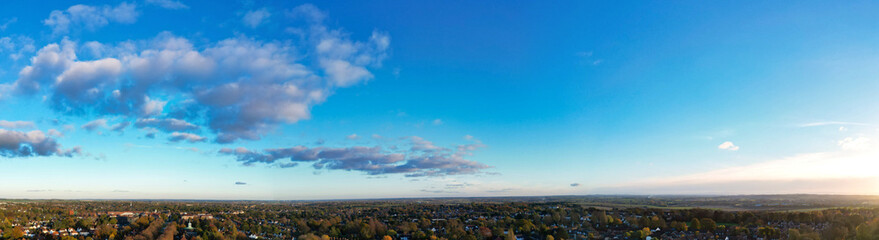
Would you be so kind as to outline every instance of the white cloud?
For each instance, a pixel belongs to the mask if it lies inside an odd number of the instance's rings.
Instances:
[[[288,17],[297,18],[303,18],[308,21],[313,22],[322,22],[327,16],[327,14],[318,9],[316,6],[309,4],[304,4],[285,12]]]
[[[28,121],[14,121],[0,120],[0,128],[15,129],[21,129],[34,128],[35,126],[36,125],[32,122]]]
[[[671,177],[665,176],[649,179],[642,179],[615,186],[607,186],[595,192],[609,194],[632,193],[649,194],[727,194],[800,193],[865,194],[879,194],[879,172],[875,171],[879,167],[879,149],[872,146],[869,136],[847,137],[837,142],[840,150],[824,152],[803,153],[781,158],[764,160],[754,163],[720,168],[708,171]]]
[[[839,130],[837,131],[844,132],[848,131],[848,127],[847,129],[845,126],[841,126],[837,129]]]
[[[173,132],[168,140],[174,142],[178,142],[184,140],[185,140],[191,143],[204,141],[207,138],[194,134],[191,133]]]
[[[47,131],[47,135],[55,137],[63,137],[64,135],[65,134],[55,129],[50,129]]]
[[[0,23],[0,31],[5,31],[9,25],[14,23],[17,22],[18,19],[15,17],[5,20],[1,25]]]
[[[136,9],[136,5],[124,2],[114,7],[108,5],[98,6],[92,6],[79,4],[72,6],[65,10],[55,10],[51,12],[49,17],[43,21],[44,25],[51,27],[54,34],[63,34],[68,32],[72,29],[84,28],[88,30],[93,31],[105,26],[112,22],[126,24],[135,23],[139,14]]]
[[[99,128],[106,127],[107,127],[107,120],[105,119],[98,119],[91,121],[81,126],[81,128],[82,128],[88,131],[93,131]]]
[[[180,1],[168,0],[146,0],[146,3],[149,4],[155,5],[163,8],[170,9],[188,9],[189,7],[181,2]]]
[[[52,84],[56,76],[67,69],[76,60],[75,47],[75,43],[64,39],[60,44],[51,44],[47,45],[38,51],[36,56],[31,58],[31,65],[23,68],[19,73],[19,78],[14,84],[16,90],[25,93],[34,93],[42,88],[43,85]]]
[[[837,145],[842,149],[845,150],[863,150],[868,148],[870,144],[870,139],[866,137],[856,137],[858,138],[849,137],[845,138],[845,139],[838,141]]]
[[[432,121],[432,124],[435,125],[442,125],[444,122],[440,119],[436,119]]]
[[[818,126],[837,125],[850,125],[863,126],[867,126],[870,124],[855,122],[834,121],[824,121],[820,122],[814,122],[802,124],[799,125],[799,127],[814,127]]]
[[[365,43],[346,41],[333,33],[327,36],[320,36],[316,46],[316,51],[321,55],[318,59],[321,68],[328,77],[335,85],[343,87],[350,86],[360,81],[372,79],[373,75],[366,69],[366,66],[373,65],[380,65],[380,63],[386,56],[385,52],[388,48],[390,39],[387,35],[377,32],[373,32],[369,42]],[[328,33],[324,31],[314,35],[323,35]]]
[[[654,194],[722,194],[809,193],[858,194],[876,194],[879,175],[875,170],[879,167],[879,151],[838,151],[800,154],[788,157],[751,164],[724,168],[705,172],[674,177],[664,177],[653,179],[644,179],[616,186],[609,186],[596,192],[612,194],[627,193]],[[843,189],[839,187],[849,185]]]
[[[145,103],[142,109],[142,114],[145,116],[157,115],[163,112],[164,107],[167,103],[167,101],[152,100],[148,97],[149,96],[145,97]]]
[[[356,134],[352,134],[345,137],[347,138],[345,139],[354,140],[361,139],[359,138],[361,137]]]
[[[113,131],[120,132],[120,133],[124,131],[124,129],[130,125],[130,122],[128,121],[123,121],[109,127],[110,130]]]
[[[43,47],[19,73],[19,79],[10,88],[20,93],[45,95],[51,108],[59,112],[72,115],[91,113],[100,116],[119,116],[133,118],[177,119],[200,124],[215,133],[217,142],[227,143],[241,139],[255,140],[278,124],[291,123],[310,118],[311,107],[321,103],[338,88],[360,83],[373,77],[367,68],[380,66],[389,45],[389,36],[375,31],[367,41],[354,41],[344,31],[329,28],[320,20],[311,19],[301,41],[277,40],[261,40],[240,36],[196,47],[187,39],[163,32],[151,40],[127,41],[116,44],[89,42],[83,50],[100,59],[90,60],[80,59],[77,55],[77,43],[66,39]],[[317,11],[311,14],[325,16],[315,8],[305,7],[299,11]]]
[[[267,9],[263,8],[264,9],[253,10],[246,13],[242,19],[243,23],[247,26],[252,28],[256,28],[270,17],[271,13]]]
[[[12,36],[0,37],[0,53],[9,53],[9,58],[16,62],[18,60],[27,53],[30,53],[35,51],[34,41],[30,38],[26,36],[14,35]]]
[[[441,149],[440,147],[436,146],[433,142],[429,141],[417,136],[411,136],[410,140],[412,144],[411,151],[421,151],[428,152],[437,150]]]
[[[719,145],[718,148],[719,149],[723,150],[736,151],[740,149],[739,146],[734,145],[732,142],[728,141],[726,141]]]
[[[332,80],[334,80],[337,85],[342,86],[349,86],[361,79],[371,79],[373,76],[364,67],[353,65],[349,62],[341,60],[326,60],[321,62],[321,65]]]
[[[54,84],[56,91],[54,101],[58,101],[57,105],[66,104],[67,101],[73,101],[79,104],[83,103],[92,104],[104,97],[102,92],[98,89],[105,85],[115,85],[115,82],[122,72],[122,64],[119,60],[112,58],[107,58],[94,61],[79,61],[71,63],[69,67],[57,77]]]
[[[366,146],[357,146],[338,148],[295,146],[284,148],[275,148],[259,150],[251,150],[244,148],[223,148],[218,152],[221,154],[235,156],[236,160],[247,166],[262,164],[285,168],[294,167],[301,163],[311,163],[315,169],[358,171],[371,175],[394,174],[403,174],[407,177],[433,177],[457,175],[477,174],[491,167],[481,163],[465,159],[465,156],[471,156],[475,150],[486,147],[480,143],[459,145],[456,149],[442,148],[435,148],[430,151],[414,148],[408,151],[403,151],[391,149],[387,150],[379,146],[370,147]],[[414,141],[430,142],[413,135],[409,140]]]
[[[143,118],[139,119],[135,122],[135,127],[140,128],[148,128],[160,130],[167,132],[194,131],[198,130],[200,128],[196,125],[183,120],[171,118],[162,119],[150,118]]]
[[[83,154],[78,146],[71,149],[62,149],[60,144],[57,143],[55,139],[47,136],[44,132],[37,130],[26,132],[0,129],[0,156],[7,157],[49,156],[54,155],[68,157]]]

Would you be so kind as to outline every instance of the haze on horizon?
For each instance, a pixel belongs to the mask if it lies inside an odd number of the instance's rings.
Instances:
[[[5,1],[0,7],[0,198],[149,199],[235,199],[292,200],[373,198],[572,195],[597,194],[879,194],[879,93],[879,2],[602,2],[584,1],[540,2],[514,1],[496,5],[490,2],[334,1],[313,2],[157,0],[55,2]]]

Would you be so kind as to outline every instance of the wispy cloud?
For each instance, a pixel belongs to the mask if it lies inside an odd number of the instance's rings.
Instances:
[[[86,130],[89,131],[94,131],[98,129],[99,128],[103,128],[107,126],[107,120],[105,119],[97,119],[86,123],[81,126],[81,128]]]
[[[189,7],[181,2],[180,1],[170,0],[146,0],[147,5],[148,4],[155,5],[163,8],[170,9],[188,9]]]
[[[49,156],[55,155],[58,156],[69,157],[82,154],[80,147],[76,147],[69,149],[62,149],[61,145],[53,138],[41,131],[37,130],[26,132],[11,130],[0,129],[0,156],[11,157]]]
[[[814,122],[806,123],[798,125],[800,127],[815,127],[819,126],[836,125],[846,125],[865,126],[869,126],[870,124],[855,122],[835,121],[824,121],[820,122]]]
[[[488,190],[485,192],[494,193],[505,193],[514,191],[517,189],[509,188],[504,188],[502,189]]]
[[[113,131],[120,132],[124,131],[124,129],[130,125],[130,122],[128,121],[122,121],[110,127],[110,130]]]
[[[173,132],[169,138],[168,140],[172,142],[179,142],[185,140],[191,143],[200,142],[205,141],[206,138],[195,134],[190,133],[174,132]]]
[[[442,189],[422,189],[421,192],[432,193],[438,194],[445,193],[462,193],[459,191],[450,190]]]
[[[654,179],[647,179],[595,190],[600,193],[693,194],[744,194],[767,193],[833,193],[856,194],[877,194],[879,188],[862,188],[866,186],[877,186],[879,182],[879,172],[874,170],[879,168],[879,150],[868,147],[863,148],[824,152],[798,154],[793,156],[746,165],[723,168],[704,172],[673,177],[666,177]],[[835,184],[843,182],[859,187],[832,188]],[[856,138],[840,141],[844,145],[859,142]]]
[[[136,22],[139,15],[135,4],[132,4],[123,2],[116,6],[102,5],[104,6],[92,6],[79,4],[72,6],[65,10],[56,10],[51,12],[49,17],[42,22],[52,28],[55,34],[63,34],[68,32],[73,28],[82,28],[93,31],[107,25],[111,22],[130,24]]]
[[[404,174],[408,177],[443,176],[455,175],[476,174],[490,166],[477,162],[465,159],[465,157],[472,155],[472,152],[485,146],[476,139],[471,143],[459,145],[453,149],[434,146],[432,143],[417,137],[409,138],[413,145],[423,147],[414,147],[406,151],[395,151],[376,146],[372,147],[360,146],[337,148],[299,146],[284,148],[265,149],[261,151],[254,151],[244,148],[224,148],[219,151],[220,154],[235,156],[236,160],[247,166],[261,164],[278,166],[282,164],[293,166],[301,162],[309,162],[316,169],[355,171],[362,172],[370,175],[393,174]],[[432,147],[426,148],[422,145],[429,145]]]
[[[266,8],[261,9],[249,11],[243,16],[242,20],[245,25],[253,28],[257,27],[268,19],[272,15]]]
[[[716,148],[723,150],[733,151],[737,151],[741,148],[738,146],[729,141],[727,141],[722,143]]]
[[[870,145],[870,139],[866,137],[860,136],[862,137],[848,137],[839,141],[837,145],[842,149],[845,150],[862,150],[867,149]]]
[[[26,129],[35,128],[35,124],[33,122],[29,121],[14,121],[0,120],[0,128],[15,129]]]
[[[12,18],[7,19],[1,24],[0,25],[0,31],[5,31],[9,25],[10,25],[18,21],[18,18],[14,17]]]
[[[277,41],[252,38],[242,35],[197,46],[188,39],[164,32],[151,39],[124,41],[116,44],[95,42],[87,44],[96,48],[111,48],[116,50],[100,54],[102,58],[94,60],[80,59],[77,53],[79,43],[68,39],[45,45],[18,74],[19,78],[12,84],[4,84],[2,88],[25,95],[43,95],[50,108],[65,115],[82,115],[87,112],[96,117],[122,117],[134,122],[137,128],[148,126],[167,132],[185,132],[167,121],[194,123],[215,133],[215,143],[231,143],[240,139],[257,140],[280,124],[291,124],[311,117],[311,107],[323,102],[338,88],[347,87],[372,79],[373,75],[369,69],[380,67],[387,54],[391,37],[377,30],[361,41],[351,39],[351,35],[341,29],[330,28],[324,22],[324,13],[310,5],[304,5],[297,10],[310,19],[302,27],[302,41]],[[95,6],[77,5],[63,11],[55,11],[44,23],[61,32],[78,25],[99,28],[111,22],[134,22],[138,14],[133,4],[123,3],[117,6]],[[247,14],[248,24],[263,23],[270,15],[266,9],[260,9]],[[175,105],[165,105],[173,95]],[[302,25],[302,21],[290,22],[291,26]],[[292,54],[301,50],[307,52]]]

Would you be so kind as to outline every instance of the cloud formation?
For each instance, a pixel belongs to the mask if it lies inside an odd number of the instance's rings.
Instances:
[[[838,142],[838,146],[843,150],[863,150],[868,148],[870,144],[870,139],[866,137],[848,137],[844,139],[839,141]]]
[[[180,1],[168,0],[146,0],[147,5],[148,4],[155,5],[163,8],[170,9],[188,9],[189,7],[181,2]]]
[[[130,122],[128,121],[122,121],[110,127],[110,130],[113,131],[120,132],[124,131],[124,129],[130,125]]]
[[[35,126],[36,125],[32,122],[28,121],[14,121],[0,120],[0,128],[13,129],[21,129],[34,128]]]
[[[718,144],[718,149],[732,151],[736,151],[740,149],[740,147],[735,145],[731,142],[730,141],[726,141],[719,145]]]
[[[68,33],[71,28],[84,28],[88,30],[93,31],[105,26],[112,22],[116,23],[129,24],[136,22],[139,13],[137,12],[135,4],[123,2],[114,7],[109,5],[97,6],[92,6],[79,4],[72,6],[65,10],[56,10],[52,11],[47,19],[43,20],[44,25],[51,27],[54,34],[61,34]]]
[[[80,59],[77,53],[78,43],[66,40],[44,46],[19,73],[19,77],[12,86],[14,92],[29,95],[46,95],[51,108],[58,112],[71,115],[121,116],[136,119],[135,126],[139,128],[149,127],[168,132],[194,131],[198,128],[205,127],[215,134],[215,142],[230,143],[240,139],[257,140],[268,131],[280,124],[287,124],[310,118],[311,107],[324,101],[337,88],[350,86],[374,78],[367,68],[380,67],[389,46],[389,36],[376,31],[365,41],[353,41],[348,33],[327,27],[323,19],[324,13],[308,4],[293,12],[306,18],[299,40],[260,40],[243,36],[227,39],[197,47],[189,40],[166,32],[150,40],[124,42],[115,47],[111,44],[94,43],[89,45],[88,51],[102,53],[100,59]],[[119,12],[130,7],[124,3],[115,8],[103,7],[73,6],[74,10],[53,14],[70,18],[81,15],[83,11],[97,13],[110,21],[109,14]],[[189,123],[196,127],[181,129],[168,125],[170,121]],[[61,25],[60,21],[52,20],[52,26]],[[92,26],[102,26],[102,21],[96,21]]]
[[[99,128],[108,126],[107,125],[107,120],[105,119],[98,119],[91,121],[81,126],[81,128],[82,128],[88,131],[93,131]]]
[[[21,58],[24,54],[33,52],[36,50],[34,45],[34,40],[29,37],[25,36],[17,35],[10,36],[0,37],[0,53],[8,53],[11,60],[16,61]],[[2,97],[2,92],[0,92],[0,97]]]
[[[709,171],[677,176],[664,176],[652,179],[639,180],[614,186],[608,186],[596,192],[613,194],[628,193],[657,194],[758,194],[769,193],[862,194],[876,194],[879,175],[875,170],[879,165],[879,150],[870,147],[861,149],[844,149],[828,152],[805,153],[756,163],[721,168]],[[842,184],[842,183],[861,182],[858,184]],[[856,142],[855,138],[847,142]]]
[[[249,11],[245,14],[242,20],[245,25],[250,27],[252,28],[256,28],[268,18],[272,15],[271,14],[267,9],[263,8],[264,9],[261,9]]]
[[[801,124],[800,123],[799,127],[815,127],[819,126],[836,125],[848,125],[863,126],[867,126],[870,124],[855,122],[835,121],[825,121],[821,122],[813,122]]]
[[[173,132],[168,140],[172,142],[177,142],[185,140],[191,143],[200,142],[204,141],[206,138],[195,134],[189,133]]]
[[[4,19],[2,24],[0,24],[0,31],[5,31],[9,25],[10,25],[18,21],[19,20],[15,17],[7,19]]]
[[[296,147],[267,149],[260,151],[254,151],[244,148],[224,148],[219,151],[220,154],[235,156],[236,160],[246,166],[250,166],[258,164],[271,165],[279,167],[292,167],[300,163],[310,163],[316,169],[355,171],[362,172],[370,175],[393,174],[404,174],[408,177],[440,176],[470,174],[475,174],[491,166],[477,162],[464,159],[465,156],[471,156],[472,152],[484,146],[481,142],[476,140],[469,144],[459,145],[454,149],[438,147],[430,150],[418,148],[412,148],[407,151],[391,151],[378,146],[372,147],[358,146],[338,148],[295,146]],[[414,141],[422,138],[413,137],[409,138],[413,145],[423,144]]]
[[[82,154],[81,150],[78,146],[71,149],[62,149],[55,139],[47,136],[44,132],[37,130],[26,132],[2,129],[0,129],[0,156],[7,157],[20,157],[43,156],[58,156],[69,157]]]
[[[135,123],[135,127],[140,128],[151,128],[160,130],[166,132],[189,132],[198,130],[200,128],[196,125],[183,120],[171,118],[164,119],[146,118],[142,119],[138,119]]]

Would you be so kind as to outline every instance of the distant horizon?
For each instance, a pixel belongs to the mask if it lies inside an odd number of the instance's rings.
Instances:
[[[216,1],[198,0],[70,1],[52,0],[43,2],[11,1],[0,3],[0,190],[0,197],[28,199],[354,199],[643,194],[734,195],[745,194],[812,194],[879,195],[879,78],[879,2],[820,3],[758,2],[528,2],[362,2]]]
[[[65,201],[160,201],[170,201],[185,202],[189,201],[196,202],[202,201],[209,202],[233,202],[237,201],[270,202],[321,202],[344,201],[371,201],[394,200],[439,200],[462,199],[493,199],[516,198],[538,198],[561,197],[664,197],[738,197],[781,196],[829,196],[852,197],[879,197],[879,195],[858,195],[836,194],[816,194],[808,193],[798,194],[795,193],[791,194],[742,194],[720,195],[698,195],[676,194],[653,194],[649,195],[633,194],[598,194],[576,195],[546,195],[524,196],[479,196],[457,197],[421,197],[399,198],[390,197],[388,198],[368,198],[346,199],[303,199],[299,200],[295,199],[279,200],[257,199],[163,199],[159,198],[153,199],[97,199],[81,198],[59,199],[30,199],[4,198],[0,197],[0,201],[11,200],[19,200],[50,201],[54,200]]]

